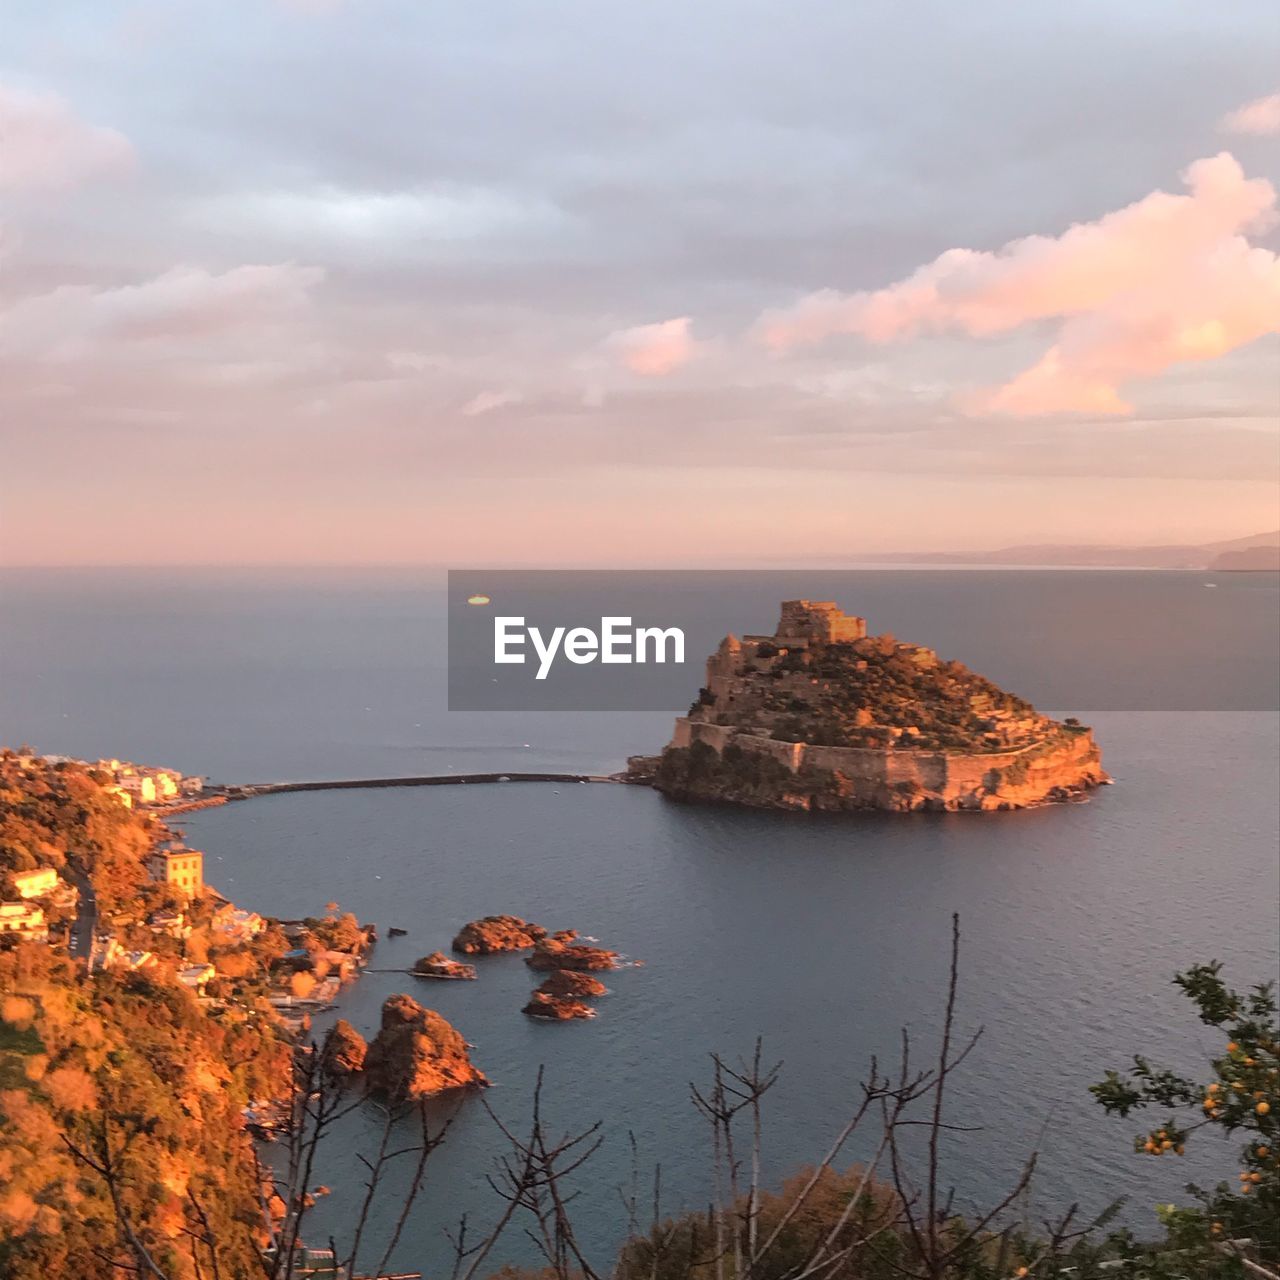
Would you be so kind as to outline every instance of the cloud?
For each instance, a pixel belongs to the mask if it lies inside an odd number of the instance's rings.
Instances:
[[[91,179],[129,171],[137,160],[132,146],[124,136],[114,129],[93,125],[79,118],[67,102],[57,95],[33,93],[0,85],[0,190],[33,191],[66,189]]]
[[[266,265],[244,265],[217,274],[199,266],[180,265],[142,283],[98,290],[85,286],[63,286],[44,294],[21,299],[0,317],[0,347],[59,358],[75,355],[91,342],[115,341],[206,339],[215,334],[257,331],[260,326],[293,313],[307,304],[312,289],[325,277],[321,268],[286,263]]]
[[[405,245],[417,242],[457,245],[500,237],[531,241],[563,229],[566,216],[550,202],[534,194],[495,185],[441,182],[404,191],[316,184],[298,189],[268,189],[221,193],[192,205],[191,219],[202,223],[211,218],[244,234],[285,238],[291,243],[313,239],[322,245],[353,244],[402,252]]]
[[[855,334],[881,345],[929,334],[955,332],[978,338],[1006,334],[1043,320],[1061,320],[1057,339],[1038,362],[1003,387],[964,399],[961,406],[971,412],[991,411],[1021,415],[1066,412],[1117,414],[1130,411],[1117,390],[1125,381],[1152,376],[1179,362],[1212,359],[1275,329],[1280,318],[1280,264],[1275,253],[1251,246],[1242,233],[1267,228],[1275,222],[1276,192],[1266,180],[1247,179],[1234,157],[1224,153],[1194,162],[1182,175],[1189,192],[1180,196],[1159,191],[1093,222],[1077,224],[1058,237],[1032,236],[1008,243],[995,253],[953,248],[899,282],[880,290],[847,294],[825,289],[784,310],[765,313],[756,326],[757,338],[777,351],[813,344],[839,334]]]
[[[645,377],[664,377],[689,362],[695,354],[696,346],[691,333],[691,318],[686,316],[618,331],[610,335],[605,345],[619,354],[623,362],[632,372]]]
[[[1223,117],[1221,127],[1225,132],[1263,136],[1280,134],[1280,93],[1275,93],[1251,101]]]
[[[464,416],[473,417],[480,416],[504,407],[520,403],[525,399],[521,393],[510,390],[501,391],[483,391],[471,398],[461,409]]]

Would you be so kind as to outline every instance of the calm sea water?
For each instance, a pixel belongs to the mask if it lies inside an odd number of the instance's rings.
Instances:
[[[1239,687],[1215,709],[1170,711],[1048,706],[1093,722],[1117,783],[1089,803],[1010,815],[874,816],[842,820],[675,806],[644,790],[620,787],[518,785],[273,796],[190,816],[187,836],[206,851],[208,878],[243,904],[286,917],[320,910],[328,899],[410,936],[378,944],[377,963],[391,968],[446,943],[462,920],[502,910],[591,934],[646,964],[616,973],[594,1022],[536,1026],[519,1013],[532,981],[519,957],[485,961],[477,984],[421,984],[397,975],[368,974],[342,997],[342,1014],[369,1033],[385,996],[407,988],[459,1026],[497,1087],[487,1096],[504,1117],[519,1120],[541,1063],[553,1120],[566,1128],[603,1120],[605,1145],[581,1180],[580,1234],[605,1253],[624,1227],[616,1188],[629,1178],[633,1132],[644,1168],[661,1159],[667,1208],[701,1204],[707,1191],[705,1149],[687,1083],[706,1078],[708,1053],[748,1054],[758,1034],[785,1065],[767,1124],[767,1170],[774,1181],[820,1152],[848,1109],[870,1054],[892,1055],[901,1024],[923,1041],[938,1024],[951,911],[963,920],[962,1024],[986,1029],[957,1094],[958,1118],[983,1128],[951,1143],[948,1166],[965,1199],[988,1200],[1011,1182],[1029,1148],[1042,1151],[1033,1198],[1046,1207],[1132,1195],[1136,1226],[1188,1179],[1231,1176],[1230,1150],[1197,1145],[1186,1162],[1139,1160],[1129,1149],[1133,1125],[1106,1119],[1086,1094],[1088,1084],[1136,1050],[1187,1067],[1216,1046],[1168,982],[1178,967],[1217,957],[1241,985],[1273,976],[1277,965],[1277,721],[1258,679],[1275,653],[1262,648],[1259,665],[1227,664]],[[431,628],[442,625],[443,606],[419,577],[386,575],[376,582],[334,574],[296,580],[207,575],[196,584],[105,575],[0,578],[0,737],[70,754],[135,756],[230,780],[506,768],[604,769],[665,739],[670,715],[449,716],[442,712]],[[500,1143],[481,1107],[467,1103],[436,1164],[397,1260],[434,1271],[448,1254],[441,1231],[463,1208],[482,1218],[496,1206],[484,1182]],[[1206,575],[1129,575],[1127,587],[1204,618],[1201,593],[1215,598],[1216,624],[1170,641],[1201,671],[1244,633],[1250,649],[1274,642],[1275,578],[1249,576],[1204,594]],[[924,577],[885,576],[880,601],[918,619],[898,634],[947,650],[955,600]],[[357,1115],[319,1178],[337,1191],[317,1212],[316,1235],[341,1222],[343,1194],[360,1180],[350,1153],[372,1138],[373,1116]],[[1062,574],[1022,575],[1029,602],[1061,592]],[[1096,640],[1092,662],[1136,662],[1120,641]],[[981,624],[969,615],[964,658],[983,671]],[[972,574],[966,592],[1007,591],[1002,575]],[[1099,622],[1114,586],[1098,587]]]

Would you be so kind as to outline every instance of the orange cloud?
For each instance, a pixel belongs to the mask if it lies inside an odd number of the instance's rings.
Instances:
[[[86,180],[128,170],[135,164],[135,153],[129,141],[115,129],[92,125],[78,117],[67,102],[56,95],[26,92],[0,85],[0,189],[14,191],[53,190],[74,186]]]
[[[692,337],[690,317],[679,317],[665,321],[636,327],[616,332],[606,340],[606,346],[616,351],[624,363],[632,372],[645,377],[664,377],[689,362],[695,354],[696,344]]]
[[[1280,134],[1280,93],[1275,93],[1249,102],[1224,117],[1220,125],[1224,131],[1233,133],[1266,136]]]
[[[1036,364],[1004,386],[968,399],[963,407],[972,412],[991,411],[1024,415],[1060,412],[1123,413],[1130,409],[1118,392],[1124,381],[1152,376],[1179,362],[1211,359],[1276,329],[1280,321],[1280,263],[1274,253],[1251,246],[1242,233],[1264,229],[1275,222],[1276,192],[1266,180],[1247,179],[1234,157],[1226,153],[1194,162],[1183,174],[1188,194],[1155,193],[1093,222],[1075,225],[1058,237],[1033,236],[1011,242],[995,252],[952,249],[901,281],[880,290],[847,294],[826,290],[808,296],[791,308],[763,315],[755,333],[766,345],[781,351],[850,333],[883,345],[930,333],[958,332],[977,337],[1005,334],[1037,321],[1061,319],[1057,340]]]

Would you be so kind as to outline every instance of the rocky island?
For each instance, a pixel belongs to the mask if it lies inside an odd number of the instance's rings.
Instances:
[[[477,975],[476,966],[453,960],[438,950],[417,960],[411,971],[414,976],[428,978],[450,980],[475,980]]]
[[[706,685],[686,716],[678,717],[673,738],[659,757],[634,757],[629,763],[630,780],[649,783],[673,799],[722,801],[763,808],[823,810],[1008,810],[1073,799],[1108,781],[1092,731],[1073,720],[1055,721],[961,664],[889,635],[868,635],[865,619],[843,613],[833,602],[784,601],[774,635],[727,636],[707,662]]]
[[[533,992],[522,1012],[532,1017],[563,1021],[596,1017],[596,1010],[584,1002],[588,999],[608,994],[605,985],[585,971],[559,968],[551,971],[546,979]],[[575,948],[590,951],[594,948]],[[612,957],[614,953],[601,953]],[[597,968],[607,967],[598,963]],[[533,965],[533,957],[527,962]]]
[[[552,935],[538,942],[530,956],[526,958],[526,964],[536,970],[589,972],[610,970],[618,967],[618,953],[600,947],[573,943],[573,934],[567,935]]]
[[[595,1018],[596,1011],[579,999],[563,995],[553,995],[537,990],[531,996],[523,1011],[527,1016],[557,1021],[564,1021]]]
[[[537,988],[535,994],[557,997],[569,997],[577,999],[597,997],[607,994],[608,989],[603,983],[586,972],[558,969],[551,972],[548,976]]]
[[[380,1030],[369,1044],[361,1062],[369,1092],[386,1097],[397,1104],[453,1090],[487,1087],[487,1078],[471,1063],[467,1043],[459,1032],[438,1013],[424,1007],[405,993],[389,996],[382,1006]],[[344,1044],[341,1058],[351,1064],[360,1057],[354,1042]]]
[[[453,951],[468,955],[485,955],[530,949],[547,936],[547,929],[512,915],[499,914],[483,917],[464,925],[452,942]]]

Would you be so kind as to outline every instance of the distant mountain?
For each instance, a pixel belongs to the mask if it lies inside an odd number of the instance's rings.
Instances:
[[[1225,551],[1216,556],[1208,567],[1213,570],[1226,571],[1280,571],[1280,546],[1260,545],[1252,545],[1246,548]]]
[[[1144,546],[1032,544],[1011,546],[987,552],[965,553],[898,553],[859,558],[888,563],[911,563],[1018,566],[1193,569],[1280,569],[1280,530],[1251,536],[1205,544],[1184,544]]]

